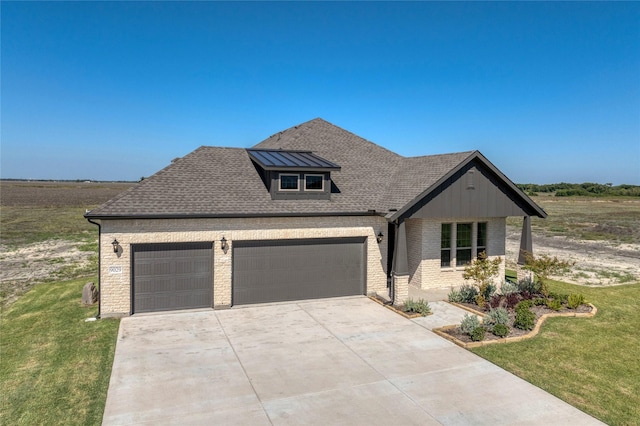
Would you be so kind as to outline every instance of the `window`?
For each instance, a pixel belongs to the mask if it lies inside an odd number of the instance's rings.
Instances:
[[[441,267],[450,267],[451,265],[451,223],[443,223],[441,226]]]
[[[456,266],[463,266],[471,263],[472,255],[472,223],[458,223],[456,227]]]
[[[484,251],[486,255],[487,235],[487,222],[481,222],[477,224],[477,236],[476,240],[477,252],[478,255]]]
[[[298,183],[299,179],[299,175],[285,174],[280,174],[280,190],[297,191],[299,188]]]
[[[324,191],[324,175],[305,175],[305,190],[314,191]]]

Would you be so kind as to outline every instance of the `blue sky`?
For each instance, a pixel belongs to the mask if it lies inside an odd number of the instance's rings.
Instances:
[[[249,147],[277,132],[318,116],[407,157],[478,149],[516,183],[591,182],[640,184],[640,2],[497,3],[383,2],[231,2],[50,2],[1,2],[1,173],[2,178],[131,180],[150,175],[201,145]]]

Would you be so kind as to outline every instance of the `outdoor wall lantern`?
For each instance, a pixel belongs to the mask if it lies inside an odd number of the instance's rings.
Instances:
[[[221,240],[220,239],[221,244],[221,248],[223,251],[227,249],[227,247],[228,247],[226,238],[223,236]]]
[[[378,243],[380,244],[382,241],[384,236],[382,232],[381,233],[380,231],[376,237]]]
[[[114,253],[118,253],[119,243],[116,238],[115,240],[114,238],[114,241],[112,242]]]

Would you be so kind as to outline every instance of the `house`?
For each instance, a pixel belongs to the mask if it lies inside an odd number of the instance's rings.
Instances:
[[[546,217],[545,213],[478,151],[406,158],[318,118],[275,134],[250,149],[214,147],[199,148],[84,216],[99,227],[100,313],[101,317],[128,315],[145,312],[210,307],[216,309],[246,304],[366,294],[377,294],[401,304],[408,296],[409,284],[424,289],[462,284],[462,269],[484,250],[490,258],[505,255],[506,217],[523,216],[523,248],[530,250],[530,216]]]

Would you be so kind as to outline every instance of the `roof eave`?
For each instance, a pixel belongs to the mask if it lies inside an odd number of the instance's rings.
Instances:
[[[378,212],[374,210],[366,210],[368,211],[345,212],[301,212],[293,213],[287,212],[265,213],[223,213],[219,214],[211,213],[179,214],[94,214],[88,213],[84,215],[85,219],[108,220],[143,219],[200,219],[223,218],[243,218],[294,217],[316,217],[339,216],[385,216],[384,212]]]

